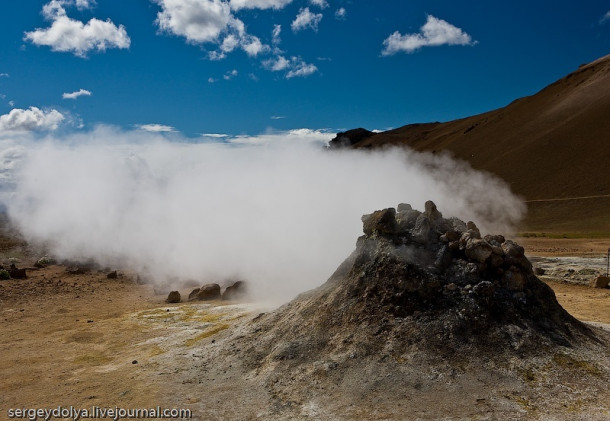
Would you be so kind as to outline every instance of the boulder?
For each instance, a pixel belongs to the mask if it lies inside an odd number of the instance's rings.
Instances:
[[[243,281],[237,281],[232,285],[226,288],[226,289],[222,295],[222,300],[234,300],[242,298],[246,295],[246,283]]]
[[[491,256],[492,252],[492,247],[485,240],[475,239],[470,241],[466,244],[465,253],[468,258],[476,261],[480,263],[484,262]]]
[[[196,289],[192,290],[188,297],[188,300],[191,301],[197,299],[197,296],[200,291],[200,288],[194,288]]]
[[[385,209],[376,211],[369,215],[365,215],[362,217],[364,233],[369,236],[374,234],[387,235],[391,236],[397,233],[398,229],[395,216],[396,216],[396,212],[394,208]]]
[[[207,284],[200,288],[197,294],[197,300],[212,300],[221,298],[221,289],[218,284],[212,283],[214,284]]]
[[[117,279],[118,277],[118,272],[115,270],[110,272],[106,275],[107,279]]]
[[[595,288],[608,288],[610,278],[605,276],[600,275],[594,279],[590,282],[590,287]]]
[[[179,292],[177,291],[171,291],[168,296],[166,300],[165,299],[166,303],[179,303],[181,300],[181,296]]]
[[[26,269],[20,269],[18,268],[13,264],[12,263],[8,271],[8,272],[11,278],[16,279],[27,279]]]

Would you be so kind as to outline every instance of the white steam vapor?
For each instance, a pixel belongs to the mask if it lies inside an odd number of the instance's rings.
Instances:
[[[130,267],[158,283],[175,287],[192,278],[202,284],[234,276],[249,280],[256,296],[260,298],[286,298],[323,283],[354,247],[361,230],[361,214],[406,202],[421,210],[426,200],[434,200],[444,215],[475,220],[483,230],[505,229],[520,218],[524,208],[522,202],[515,198],[504,183],[448,158],[393,149],[373,152],[353,151],[327,151],[311,140],[311,135],[320,136],[318,132],[304,130],[266,136],[264,142],[216,143],[191,143],[166,140],[162,135],[140,132],[123,132],[107,128],[99,128],[92,132],[62,139],[30,140],[25,149],[19,149],[19,165],[12,171],[14,190],[7,205],[10,218],[30,241],[47,243],[56,257],[73,259],[93,258],[103,265]]]

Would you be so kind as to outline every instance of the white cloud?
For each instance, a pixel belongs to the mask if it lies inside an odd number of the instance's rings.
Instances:
[[[309,0],[309,2],[311,5],[319,7],[323,9],[327,8],[329,5],[327,1],[325,0]]]
[[[0,73],[0,77],[7,77],[7,79],[10,75],[7,73]]]
[[[96,5],[96,1],[94,0],[76,0],[76,7],[81,10],[86,9],[88,9],[93,7]]]
[[[140,130],[148,132],[160,133],[175,132],[177,131],[174,127],[166,125],[158,124],[142,124],[140,125],[136,125],[136,127]]]
[[[346,17],[347,13],[345,8],[341,7],[335,11],[335,18],[339,20],[344,20]]]
[[[286,78],[289,79],[295,77],[306,77],[316,72],[319,69],[313,64],[309,64],[299,59],[294,65],[292,69],[286,74]]]
[[[610,10],[601,18],[600,23],[605,23],[605,22],[610,20]]]
[[[230,5],[233,10],[248,9],[281,9],[293,1],[291,0],[230,0]]]
[[[157,23],[160,29],[172,34],[185,37],[189,43],[203,43],[216,41],[221,33],[226,30],[233,18],[228,3],[218,0],[155,0],[162,9],[157,15]]]
[[[292,21],[291,27],[294,32],[297,32],[309,28],[314,29],[312,30],[317,31],[319,23],[324,16],[320,13],[312,13],[307,6],[306,8],[300,9],[298,14],[293,22]]]
[[[330,137],[331,139],[336,134],[323,130],[316,130],[304,128],[300,129],[295,129],[287,131],[272,132],[258,135],[244,135],[229,137],[226,140],[227,143],[242,145],[280,144],[301,143],[305,144],[309,143],[318,144],[321,146],[327,145]]]
[[[306,63],[299,57],[292,57],[288,59],[280,55],[272,59],[267,60],[263,62],[263,66],[268,70],[275,72],[282,71],[287,71],[286,76],[287,80],[294,77],[305,77],[315,73],[318,69],[315,65]]]
[[[272,42],[274,45],[278,45],[281,41],[280,34],[281,34],[282,26],[279,24],[275,24],[272,33]]]
[[[227,134],[215,133],[204,133],[200,135],[205,138],[217,139],[221,139],[229,137],[228,136]]]
[[[277,120],[284,119],[287,117],[283,116],[271,116],[270,118],[274,120]]]
[[[43,6],[43,14],[46,19],[52,21],[51,26],[44,29],[38,28],[33,31],[25,33],[24,40],[29,41],[38,46],[49,46],[53,51],[70,52],[80,57],[85,57],[90,50],[104,51],[108,48],[117,48],[122,49],[129,48],[131,41],[123,25],[116,26],[110,19],[104,21],[93,18],[86,23],[67,17],[64,6],[72,3],[57,0],[53,0]]]
[[[477,43],[469,35],[461,29],[456,27],[441,19],[428,15],[427,21],[421,28],[420,33],[402,35],[397,31],[392,34],[383,42],[384,48],[382,52],[383,56],[392,55],[401,52],[411,53],[423,47],[431,46],[452,45],[473,45]]]
[[[238,71],[235,69],[233,69],[233,70],[226,73],[225,74],[223,77],[225,80],[230,80],[236,76],[238,75]]]
[[[93,94],[89,91],[84,89],[79,89],[81,90],[70,93],[63,93],[62,97],[64,98],[62,99],[76,99],[81,96],[90,96]]]
[[[217,80],[211,77],[208,78],[208,83],[215,83]]]
[[[220,60],[225,58],[227,54],[232,52],[239,46],[248,56],[255,56],[270,49],[268,46],[263,44],[258,37],[251,35],[246,32],[244,23],[233,15],[229,3],[219,0],[154,0],[162,9],[157,15],[156,22],[161,30],[171,34],[184,37],[190,44],[219,43],[219,51],[211,51],[208,55],[211,60]]]
[[[277,56],[276,58],[267,60],[263,62],[263,66],[269,70],[274,71],[281,71],[287,69],[290,65],[290,60],[289,60],[282,56]]]
[[[269,46],[263,44],[258,37],[250,35],[245,35],[241,41],[241,46],[248,56],[254,57],[261,53],[269,50]]]
[[[16,103],[12,100],[8,102],[9,106],[13,107],[15,104]]]
[[[13,109],[8,114],[0,115],[0,133],[5,132],[25,132],[47,130],[56,130],[65,119],[65,115],[54,109],[46,111],[40,109],[36,107],[31,107],[28,109]]]

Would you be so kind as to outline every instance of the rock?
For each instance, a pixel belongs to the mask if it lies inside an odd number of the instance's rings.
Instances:
[[[605,276],[600,275],[594,279],[590,282],[590,287],[595,288],[608,288],[610,278]]]
[[[200,288],[195,288],[197,289],[192,290],[188,297],[188,300],[191,301],[197,299],[197,296],[200,291]]]
[[[456,217],[449,217],[451,218],[447,219],[448,222],[451,226],[453,230],[459,233],[461,233],[467,231],[467,227],[465,223],[461,220]]]
[[[450,291],[454,291],[457,290],[458,287],[457,286],[455,283],[450,283],[446,285],[446,289]]]
[[[114,271],[112,271],[106,275],[107,279],[116,279],[118,278],[118,274],[116,270]]]
[[[493,296],[495,291],[495,287],[493,283],[489,281],[482,281],[473,287],[473,292],[476,296],[483,297],[491,297]]]
[[[181,296],[179,292],[177,291],[171,291],[168,296],[166,300],[165,299],[166,303],[179,303],[181,300]]]
[[[505,242],[505,237],[501,235],[485,235],[484,240],[488,242],[490,245],[499,247],[500,246]]]
[[[508,257],[515,258],[523,257],[524,255],[524,248],[510,240],[506,240],[501,246],[504,252]]]
[[[56,264],[56,261],[50,257],[45,255],[36,261],[34,264],[35,267],[42,268],[47,267],[47,266]]]
[[[72,275],[78,275],[85,274],[89,272],[89,269],[84,267],[76,266],[71,266],[66,268],[66,272]]]
[[[422,244],[426,244],[432,241],[433,233],[430,221],[425,214],[421,214],[417,219],[414,227],[412,231],[413,240],[418,243]]]
[[[13,264],[12,263],[8,271],[8,272],[11,278],[16,279],[27,279],[26,269],[20,269],[18,268]]]
[[[246,283],[243,281],[237,281],[232,285],[226,288],[226,289],[222,295],[222,300],[234,300],[242,298],[246,295]]]
[[[511,269],[505,272],[502,280],[505,287],[512,291],[522,291],[524,288],[526,283],[526,279],[525,275],[516,268],[512,267]]]
[[[534,274],[537,276],[541,276],[545,275],[546,271],[545,269],[539,267],[535,267],[537,268],[534,268]]]
[[[442,219],[442,215],[438,210],[434,202],[430,201],[426,201],[425,204],[425,210],[424,212],[427,217],[431,223],[433,223]]]
[[[422,213],[416,210],[404,210],[399,212],[396,216],[396,220],[398,225],[398,231],[403,232],[413,229],[418,218]]]
[[[396,234],[398,229],[395,216],[396,216],[396,212],[394,208],[388,208],[386,209],[376,211],[369,215],[365,215],[362,217],[364,233],[368,236],[375,234],[390,236]]]
[[[197,294],[197,300],[212,300],[221,298],[221,289],[218,284],[212,283],[214,284],[207,284],[200,288],[199,292]]]
[[[468,232],[471,234],[471,237],[478,239],[482,238],[481,237],[480,231],[477,227],[475,223],[471,221],[468,221],[466,225],[467,227]]]
[[[413,210],[411,205],[403,203],[401,203],[397,206],[397,210],[399,214],[400,213]]]
[[[468,242],[465,249],[465,253],[468,258],[476,261],[482,263],[486,261],[490,257],[492,253],[492,247],[484,240],[480,240],[476,239]]]
[[[337,133],[336,137],[329,141],[329,149],[335,149],[346,148],[351,146],[364,140],[376,134],[363,128],[358,128],[342,132]]]

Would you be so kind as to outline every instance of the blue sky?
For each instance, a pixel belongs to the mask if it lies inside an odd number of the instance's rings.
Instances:
[[[610,4],[606,1],[522,1],[500,2],[324,0],[65,0],[41,1],[0,1],[0,131],[86,131],[100,124],[114,125],[123,129],[172,130],[193,138],[205,133],[255,134],[301,128],[337,130],[359,127],[382,129],[418,122],[445,121],[501,107],[519,97],[532,94],[586,62],[610,53]]]

